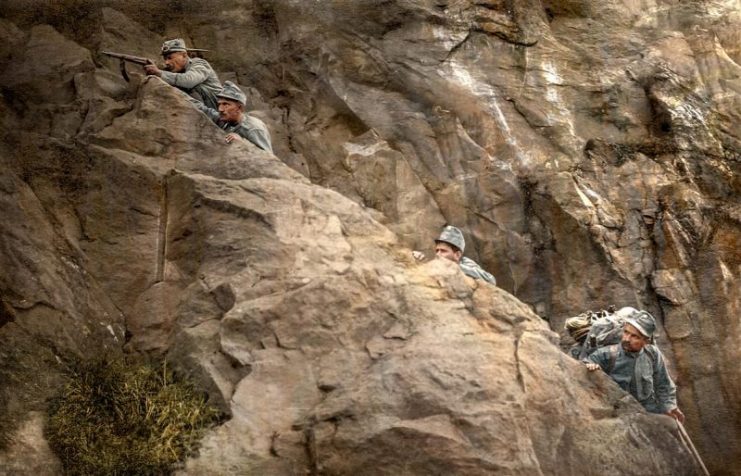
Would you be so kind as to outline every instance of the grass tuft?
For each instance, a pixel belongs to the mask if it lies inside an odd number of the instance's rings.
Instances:
[[[52,400],[46,432],[51,447],[59,457],[67,475],[105,474],[110,475],[157,475],[169,473],[189,455],[195,452],[204,430],[221,420],[220,412],[208,404],[203,394],[198,392],[190,383],[178,378],[167,368],[166,363],[157,364],[125,359],[100,359],[77,362],[67,369],[67,382],[59,395]]]

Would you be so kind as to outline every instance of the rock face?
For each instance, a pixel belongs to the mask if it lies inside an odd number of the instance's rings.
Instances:
[[[10,443],[23,438],[55,382],[55,355],[119,350],[160,353],[196,378],[231,418],[206,438],[199,456],[187,461],[183,474],[694,474],[694,465],[666,418],[648,415],[604,376],[592,375],[558,351],[555,331],[569,315],[613,304],[647,308],[662,321],[660,345],[674,366],[688,429],[714,474],[741,474],[741,443],[740,298],[739,207],[741,15],[735,2],[498,2],[318,2],[245,0],[237,2],[186,2],[177,10],[153,3],[100,8],[72,2],[28,16],[26,2],[9,2],[0,30],[2,150],[0,288],[0,381],[21,383],[13,393],[4,384],[0,402],[15,424]],[[102,49],[154,56],[161,38],[177,36],[213,51],[207,56],[221,76],[248,87],[253,110],[272,129],[275,157],[248,144],[224,144],[221,131],[160,80],[136,75],[126,84]],[[468,254],[496,275],[501,290],[467,279],[448,261],[414,265],[408,250],[425,248],[445,221],[465,228]],[[19,468],[18,443],[0,453],[0,467]],[[30,377],[37,367],[48,381],[37,386]]]

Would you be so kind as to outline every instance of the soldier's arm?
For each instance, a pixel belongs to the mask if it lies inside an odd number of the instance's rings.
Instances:
[[[593,371],[598,369],[598,368],[604,371],[607,367],[609,362],[609,352],[608,348],[604,347],[597,350],[581,361],[587,365],[588,370]]]
[[[167,71],[162,71],[160,76],[164,81],[173,86],[189,89],[193,88],[207,79],[210,73],[210,69],[208,65],[197,61],[192,61],[186,72],[182,73],[175,73]]]
[[[653,377],[654,383],[654,388],[660,408],[663,413],[670,413],[677,408],[676,393],[676,387],[668,373],[663,356],[659,350],[655,348],[656,361],[654,367],[654,373]]]
[[[187,98],[191,104],[199,110],[208,116],[213,122],[217,122],[220,117],[218,111],[214,110],[215,109],[210,108],[200,101],[187,94],[183,92],[183,93]]]
[[[496,286],[496,280],[494,276],[490,273],[482,269],[481,271],[482,275],[482,279],[491,284],[495,286]]]
[[[270,137],[268,133],[258,128],[242,128],[240,136],[241,135],[254,144],[260,148],[264,150],[273,153]]]
[[[475,279],[481,279],[491,284],[496,285],[496,280],[493,275],[484,270],[479,264],[471,260],[466,258],[459,263],[460,268],[466,275],[471,277]]]

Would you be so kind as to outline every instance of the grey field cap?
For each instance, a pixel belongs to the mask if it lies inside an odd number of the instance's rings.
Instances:
[[[217,94],[217,98],[221,98],[230,100],[238,102],[245,106],[246,102],[246,96],[233,82],[229,81],[225,81],[223,85],[223,89]]]
[[[636,328],[642,335],[649,338],[653,337],[656,327],[656,323],[654,317],[646,311],[637,311],[625,319],[625,323],[629,324]]]
[[[203,52],[209,50],[191,48],[187,48],[183,39],[179,38],[168,40],[163,43],[161,50],[162,56],[175,52],[185,52],[190,51]]]
[[[465,247],[465,241],[461,230],[454,226],[446,225],[443,229],[439,237],[434,241],[439,242],[444,242],[452,245],[462,252],[464,251]]]

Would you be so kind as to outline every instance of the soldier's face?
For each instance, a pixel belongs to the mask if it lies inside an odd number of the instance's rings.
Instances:
[[[644,336],[633,326],[629,324],[624,324],[621,344],[624,350],[630,352],[639,352],[648,342],[648,338]]]
[[[181,52],[175,52],[167,54],[163,56],[164,61],[166,70],[171,72],[180,73],[184,71],[188,61],[188,57],[187,52]]]
[[[233,101],[222,99],[218,99],[218,111],[221,119],[228,122],[239,122],[241,118],[243,107],[240,103]]]
[[[435,247],[435,253],[438,258],[442,258],[450,260],[458,263],[462,257],[462,253],[458,250],[454,250],[452,246],[446,243],[438,242]]]

